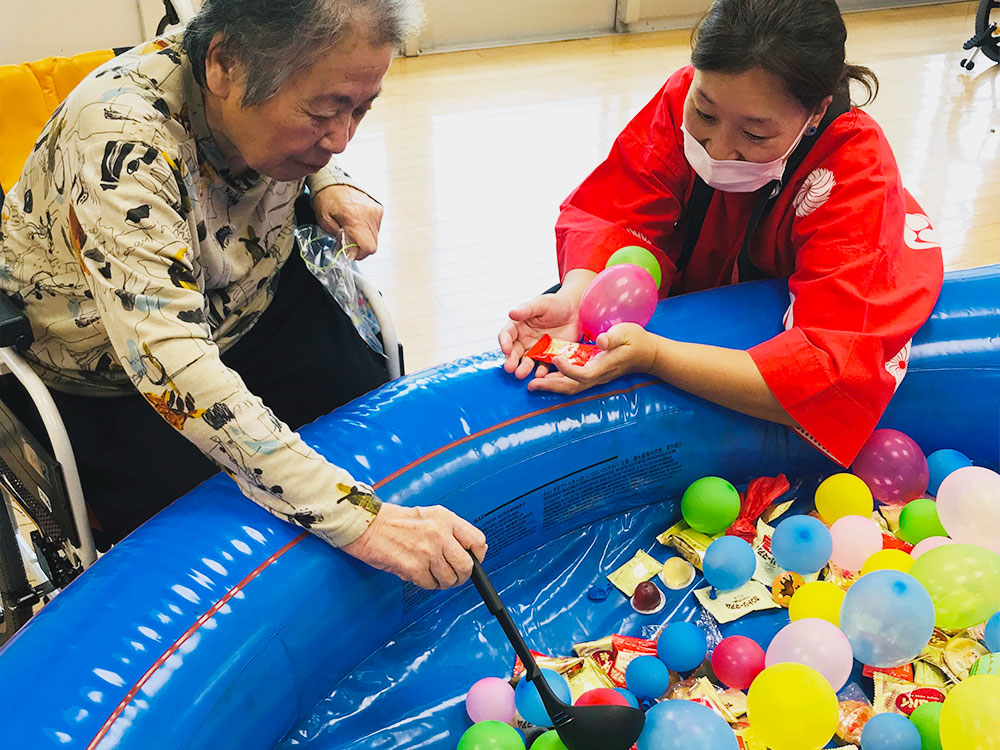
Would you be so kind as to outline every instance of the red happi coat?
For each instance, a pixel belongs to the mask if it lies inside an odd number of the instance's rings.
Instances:
[[[903,187],[893,154],[881,129],[867,113],[852,107],[821,134],[758,228],[750,247],[750,259],[764,274],[789,280],[790,305],[784,317],[784,331],[749,351],[775,398],[799,425],[798,432],[845,467],[851,463],[875,427],[906,371],[911,337],[929,316],[942,286],[943,270],[941,249],[927,216]],[[686,207],[695,176],[684,155],[681,126],[684,103],[695,71],[689,66],[675,73],[618,137],[609,155],[563,203],[556,227],[560,275],[578,267],[600,272],[611,254],[622,246],[640,244],[654,252],[663,270],[662,297],[736,283],[736,261],[757,195],[715,192],[688,266],[679,273],[674,264],[681,254]]]

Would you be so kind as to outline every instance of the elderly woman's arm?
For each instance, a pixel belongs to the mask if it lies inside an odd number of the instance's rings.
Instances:
[[[107,144],[98,143],[81,152],[75,171],[81,189],[70,213],[71,243],[82,266],[113,347],[136,388],[162,417],[232,476],[247,496],[277,515],[310,530],[369,563],[426,587],[449,586],[466,577],[470,567],[465,547],[484,554],[486,544],[480,532],[448,511],[393,508],[383,517],[378,499],[345,470],[328,462],[282,422],[246,387],[238,374],[223,364],[207,323],[208,307],[202,287],[203,271],[191,248],[195,246],[184,161],[145,143],[116,143],[113,152],[125,155],[119,179],[112,185],[106,178]]]

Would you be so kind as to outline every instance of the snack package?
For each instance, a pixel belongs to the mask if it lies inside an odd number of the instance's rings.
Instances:
[[[732,725],[738,719],[718,690],[706,677],[684,679],[670,686],[664,696],[668,700],[682,699],[697,702],[710,708]],[[740,707],[739,702],[734,706],[742,715],[746,713],[745,699]]]
[[[592,656],[582,657],[579,663],[571,666],[563,673],[569,684],[573,703],[584,693],[597,688],[612,688],[616,687],[606,672],[600,668]]]
[[[696,531],[690,528],[686,522],[679,521],[655,538],[660,543],[676,550],[679,555],[700,571],[702,567],[702,561],[709,545],[714,541],[714,537]]]
[[[716,598],[711,598],[712,587],[708,587],[695,590],[695,595],[700,604],[721,624],[731,622],[750,612],[781,608],[773,599],[770,591],[758,581],[752,580],[742,587],[730,591],[716,592]]]
[[[758,477],[750,482],[745,493],[741,493],[740,511],[737,518],[726,531],[727,535],[737,536],[750,543],[754,541],[757,529],[756,523],[759,517],[770,507],[773,502],[787,492],[790,485],[784,474],[780,474],[776,477]]]
[[[946,673],[950,674],[957,683],[969,678],[971,668],[981,658],[989,653],[985,647],[977,641],[963,635],[957,635],[948,640],[943,649],[943,659]]]
[[[768,750],[765,744],[760,740],[756,736],[752,731],[748,722],[744,720],[736,723],[733,727],[734,732],[736,736],[739,750]]]
[[[664,566],[643,550],[638,550],[631,560],[630,560],[607,576],[608,580],[628,597],[632,597],[638,584],[650,580],[661,572]]]
[[[949,687],[926,685],[899,680],[883,673],[878,672],[873,675],[875,700],[874,705],[875,713],[893,712],[908,716],[920,705],[930,702],[944,702]]]
[[[540,669],[550,669],[560,674],[565,675],[571,668],[578,667],[583,658],[581,657],[552,657],[532,650],[530,651]],[[512,673],[511,683],[516,684],[524,675],[526,671],[519,657],[516,656]]]
[[[609,673],[612,682],[618,687],[626,687],[625,674],[628,666],[635,657],[646,655],[656,655],[657,651],[656,641],[633,637],[614,634],[612,638],[615,655],[614,662]],[[674,679],[673,673],[670,680]]]
[[[874,708],[866,701],[852,700],[842,700],[838,702],[839,715],[836,736],[842,740],[856,745],[860,743],[862,730],[867,722],[874,714]]]
[[[612,636],[600,639],[594,641],[577,643],[573,647],[574,654],[580,657],[592,657],[597,665],[607,674],[609,674],[613,666],[615,658],[615,650]]]
[[[873,677],[876,672],[886,674],[899,680],[910,682],[914,682],[914,664],[910,663],[898,667],[888,668],[878,668],[868,665],[864,665],[862,671],[863,677]]]
[[[596,345],[576,343],[552,338],[549,334],[545,334],[523,355],[538,363],[552,363],[555,357],[562,357],[574,365],[583,366],[601,351]]]

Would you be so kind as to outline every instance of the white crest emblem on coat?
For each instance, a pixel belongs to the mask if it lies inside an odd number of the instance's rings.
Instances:
[[[940,247],[940,241],[928,217],[923,214],[915,213],[906,215],[904,231],[904,241],[908,247],[915,250],[936,248]]]
[[[793,201],[796,217],[801,218],[809,215],[824,204],[829,198],[836,183],[833,173],[829,169],[819,168],[811,172],[806,178]]]
[[[897,390],[906,374],[911,351],[912,339],[905,344],[903,348],[892,357],[885,365],[886,370],[893,376],[896,381],[896,388]]]

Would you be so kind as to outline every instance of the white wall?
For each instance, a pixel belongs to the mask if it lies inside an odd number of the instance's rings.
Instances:
[[[163,15],[163,0],[0,0],[0,64],[15,63],[34,60],[53,55],[66,56],[91,50],[135,45],[153,36],[158,22]],[[195,0],[194,5],[200,7],[200,0]]]

